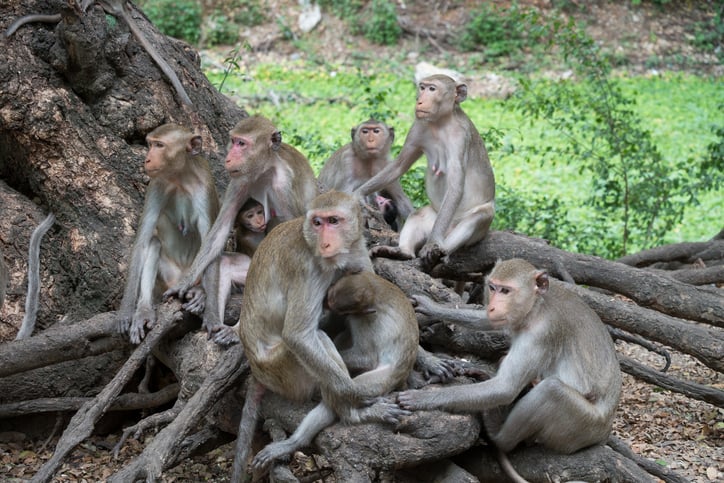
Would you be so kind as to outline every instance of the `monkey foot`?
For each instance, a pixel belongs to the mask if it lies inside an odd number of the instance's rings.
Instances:
[[[395,259],[400,260],[409,260],[415,257],[402,251],[399,247],[395,247],[383,245],[378,246],[374,247],[370,250],[370,256],[374,258],[375,257],[379,257]]]
[[[251,464],[253,470],[256,471],[264,470],[272,463],[276,460],[287,456],[296,450],[296,445],[289,439],[271,443],[258,452]]]

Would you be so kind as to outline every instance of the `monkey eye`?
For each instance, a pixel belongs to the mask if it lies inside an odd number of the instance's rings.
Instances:
[[[233,145],[242,147],[246,144],[244,140],[240,138],[236,138],[232,140],[232,143]]]
[[[319,217],[313,217],[311,221],[314,226],[321,226],[323,223],[321,218]]]
[[[506,295],[510,293],[510,289],[506,287],[501,287],[500,289],[500,293],[504,295]]]
[[[372,131],[376,134],[379,134],[381,131],[381,129],[377,128]]]
[[[340,221],[340,220],[338,217],[334,216],[330,216],[327,221],[328,221],[329,224],[334,225],[338,225]]]

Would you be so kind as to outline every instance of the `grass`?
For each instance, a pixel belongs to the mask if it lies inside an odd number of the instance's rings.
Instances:
[[[316,173],[332,152],[349,141],[349,128],[375,114],[396,129],[393,155],[398,152],[414,119],[413,108],[415,93],[412,71],[402,72],[383,67],[366,68],[364,72],[354,68],[300,63],[255,65],[253,69],[233,72],[225,81],[224,91],[249,111],[267,116],[280,128],[286,141],[292,143],[308,156]],[[509,101],[498,99],[469,98],[462,106],[482,134],[492,129],[502,133],[499,139],[488,140],[488,148],[497,183],[525,194],[555,197],[567,205],[573,222],[586,223],[587,209],[580,202],[587,188],[587,180],[580,174],[575,162],[568,163],[553,159],[535,149],[542,143],[566,143],[565,139],[556,133],[543,121],[530,122],[512,108]],[[722,121],[720,108],[724,103],[724,91],[721,80],[685,74],[665,74],[656,76],[621,77],[620,81],[625,93],[637,101],[634,108],[650,131],[666,160],[697,159],[705,154],[706,146],[716,139],[711,127]],[[701,205],[688,208],[684,221],[667,236],[666,242],[707,240],[721,229],[724,216],[724,190],[702,196]],[[212,83],[219,85],[223,72],[208,70],[207,74]]]

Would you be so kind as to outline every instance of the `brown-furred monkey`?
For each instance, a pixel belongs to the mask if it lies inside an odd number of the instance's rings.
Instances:
[[[415,313],[408,298],[397,286],[369,271],[347,274],[330,287],[327,293],[327,305],[330,311],[343,318],[348,330],[335,340],[335,344],[359,391],[359,395],[365,397],[383,396],[393,390],[403,388],[411,372],[416,359],[419,340],[419,333]],[[255,468],[265,468],[274,460],[292,453],[302,446],[309,444],[318,431],[322,429],[323,419],[318,426],[304,432],[296,431],[289,439],[269,444],[256,455],[252,463]],[[337,345],[341,338],[343,346]]]
[[[432,75],[419,82],[415,115],[416,119],[396,160],[355,191],[357,196],[365,196],[380,189],[402,176],[423,154],[427,157],[426,191],[431,204],[418,210],[408,217],[401,231],[398,247],[378,246],[373,251],[374,255],[398,258],[414,258],[418,250],[424,269],[429,270],[444,256],[483,239],[487,233],[494,217],[495,180],[483,141],[476,128],[460,106],[467,96],[466,84],[458,84],[447,75]]]
[[[557,283],[550,283],[547,274],[520,258],[498,262],[487,279],[487,313],[480,311],[481,328],[505,328],[511,335],[511,347],[493,378],[479,383],[442,388],[438,390],[406,391],[398,395],[399,404],[406,409],[437,409],[472,412],[486,411],[485,423],[490,437],[500,450],[507,453],[523,441],[536,442],[560,453],[571,453],[588,446],[604,442],[609,434],[621,391],[621,374],[612,339],[597,314],[577,296]],[[434,305],[426,301],[423,312],[434,316]],[[503,407],[503,421],[489,410]]]
[[[379,401],[368,407],[359,407],[369,396],[365,383],[353,380],[332,341],[319,327],[325,297],[330,286],[346,272],[373,271],[363,234],[363,221],[358,201],[347,194],[331,191],[320,195],[312,201],[306,215],[281,224],[272,230],[260,244],[251,262],[241,305],[239,334],[252,371],[237,439],[237,448],[232,481],[238,481],[245,466],[251,440],[256,426],[258,405],[266,388],[292,400],[308,400],[320,388],[323,401],[304,418],[290,440],[303,445],[338,417],[347,422],[378,421],[396,422],[405,412],[387,402]],[[270,461],[256,461],[255,466],[262,467]]]
[[[198,281],[208,266],[221,255],[240,209],[249,198],[254,198],[265,207],[265,218],[268,222],[274,216],[282,220],[289,220],[305,213],[307,205],[317,195],[317,186],[313,171],[306,157],[293,147],[282,142],[281,134],[268,119],[262,116],[252,116],[241,119],[230,132],[230,141],[225,162],[225,167],[231,178],[226,190],[219,214],[203,243],[191,267],[183,278],[166,292],[165,296],[177,295],[183,297]],[[213,336],[216,343],[230,343],[235,337],[234,331],[224,326]]]
[[[370,119],[351,129],[351,135],[352,141],[334,152],[326,162],[319,174],[318,180],[326,188],[351,193],[391,163],[390,151],[394,138],[394,128],[374,119]],[[387,222],[395,228],[402,223],[413,210],[412,203],[404,192],[398,179],[394,179],[385,186],[378,189],[381,199],[375,197],[374,203],[384,215]]]
[[[263,205],[253,198],[249,198],[245,204],[241,207],[236,219],[235,225],[236,229],[235,239],[236,243],[236,251],[252,257],[262,239],[266,236],[268,225]]]
[[[137,344],[144,338],[146,328],[151,328],[155,322],[154,298],[179,281],[189,269],[202,243],[202,238],[210,229],[218,211],[218,198],[213,179],[207,160],[202,156],[202,138],[184,127],[174,124],[164,124],[147,135],[148,150],[144,163],[145,171],[151,179],[146,192],[145,201],[132,251],[125,289],[118,316],[118,327],[120,332],[128,335],[132,343]],[[221,324],[217,307],[218,264],[213,264],[203,275],[203,288],[194,283],[186,293],[185,309],[197,314],[203,313],[204,327],[211,335]]]

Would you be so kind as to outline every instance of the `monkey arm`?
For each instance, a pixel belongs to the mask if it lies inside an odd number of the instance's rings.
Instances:
[[[382,190],[386,186],[399,179],[412,165],[416,161],[422,156],[423,152],[416,144],[408,144],[407,140],[398,157],[394,162],[389,164],[374,176],[354,191],[354,195],[361,198],[371,193]],[[407,135],[409,140],[411,135]]]
[[[337,394],[342,398],[352,400],[356,399],[353,382],[339,353],[331,340],[323,331],[318,328],[318,324],[322,316],[322,299],[313,293],[306,287],[300,287],[289,294],[289,300],[303,301],[304,307],[294,303],[288,304],[281,336],[284,342],[321,386]]]
[[[435,302],[425,295],[414,295],[413,298],[416,302],[415,310],[419,313],[430,317],[440,319],[457,324],[470,329],[477,330],[493,330],[488,319],[487,313],[483,307],[477,309],[463,308],[451,308]]]
[[[119,330],[124,333],[128,330],[138,297],[139,286],[146,254],[161,212],[169,199],[169,195],[161,189],[157,183],[152,181],[148,187],[140,223],[132,250],[131,261],[128,270],[125,289],[120,308]]]

